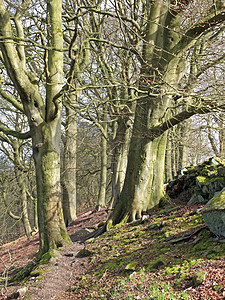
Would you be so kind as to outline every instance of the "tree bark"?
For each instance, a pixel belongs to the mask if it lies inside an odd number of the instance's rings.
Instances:
[[[168,27],[173,27],[173,22],[176,17],[170,13],[167,5],[162,1],[155,1],[150,7],[150,11],[145,32],[145,42],[143,46],[141,72],[139,89],[143,91],[148,91],[156,85],[157,89],[153,90],[155,95],[144,98],[143,97],[138,100],[136,106],[134,124],[129,151],[127,168],[125,180],[122,191],[113,211],[107,222],[105,228],[106,230],[112,225],[129,220],[132,221],[141,217],[143,212],[148,210],[159,204],[164,195],[163,185],[164,181],[165,156],[167,136],[166,132],[156,135],[154,130],[157,125],[168,118],[167,109],[172,100],[171,93],[178,83],[181,78],[180,73],[178,70],[183,60],[179,57],[174,57],[169,54],[170,50],[174,47],[174,43],[178,42],[180,38],[179,33],[167,30]]]
[[[9,14],[6,9],[2,0],[0,2],[0,35],[7,38],[0,45],[4,60],[4,64],[11,79],[20,96],[23,105],[24,111],[28,118],[32,140],[33,156],[35,163],[36,174],[37,194],[38,221],[39,229],[39,253],[40,255],[71,242],[66,229],[62,214],[61,199],[60,176],[60,166],[61,110],[62,106],[59,93],[62,87],[63,65],[63,54],[62,50],[63,46],[62,19],[62,0],[54,0],[46,1],[47,5],[47,10],[48,46],[50,50],[48,52],[48,64],[46,67],[46,100],[44,101],[36,85],[25,68],[24,57],[21,59],[18,51],[13,39],[12,28]]]
[[[107,139],[108,133],[107,114],[107,106],[105,103],[102,109],[101,123],[102,121],[101,144],[102,144],[101,151],[101,163],[100,180],[98,197],[97,204],[95,210],[99,211],[102,208],[106,206],[106,197],[107,177]]]
[[[172,172],[172,148],[171,135],[169,132],[167,139],[167,144],[165,160],[165,182],[168,182],[173,179]]]
[[[127,118],[119,117],[117,124],[116,136],[113,142],[113,153],[111,165],[112,173],[112,196],[109,209],[112,209],[115,205],[117,201],[118,200],[123,187],[126,173],[128,157],[129,147],[131,136],[131,126],[129,118]]]
[[[66,226],[70,225],[72,221],[76,220],[76,147],[77,139],[76,141],[77,135],[77,120],[75,111],[68,106],[66,109],[66,116],[65,139],[64,147],[63,168],[63,213]],[[71,97],[71,101],[72,103],[76,102],[76,96],[72,94]]]

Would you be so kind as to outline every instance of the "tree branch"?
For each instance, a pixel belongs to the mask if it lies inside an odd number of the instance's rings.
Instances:
[[[10,103],[17,109],[21,112],[24,113],[23,106],[15,99],[11,96],[7,94],[4,90],[0,88],[0,94],[6,101]]]
[[[186,50],[192,46],[195,42],[198,37],[212,27],[213,27],[224,21],[225,21],[225,1],[223,0],[221,5],[217,7],[216,13],[215,15],[215,10],[214,6],[210,9],[206,17],[200,20],[195,26],[190,29],[183,35],[181,39],[175,46],[172,50],[173,55],[174,54],[178,54]],[[219,2],[221,1],[216,1]]]
[[[9,135],[15,137],[19,139],[27,139],[31,138],[31,134],[30,131],[26,132],[27,133],[23,133],[16,131],[12,130],[0,124],[0,131],[7,135]]]
[[[153,140],[161,135],[166,131],[172,127],[188,119],[194,115],[199,114],[204,114],[212,112],[213,109],[225,109],[225,105],[223,104],[219,106],[215,105],[200,106],[198,107],[192,106],[189,110],[185,110],[173,116],[168,120],[157,126],[150,128],[149,132],[145,136],[151,140]]]

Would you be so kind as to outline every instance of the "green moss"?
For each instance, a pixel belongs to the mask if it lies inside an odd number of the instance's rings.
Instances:
[[[56,258],[57,254],[56,256],[56,251],[52,249],[53,250],[50,250],[42,255],[39,254],[39,263],[42,264],[48,264],[51,258]]]
[[[214,205],[212,206],[217,205],[215,206],[225,203],[225,189],[223,189],[223,190],[210,200],[210,201],[207,206],[211,206]]]
[[[165,275],[174,275],[178,277],[179,278],[184,278],[188,276],[189,274],[189,270],[198,263],[204,260],[202,259],[188,259],[190,260],[186,260],[180,264],[174,265],[176,266],[168,267],[166,268],[164,272]]]
[[[43,269],[39,270],[35,270],[30,273],[30,277],[38,277],[46,272],[51,271],[51,269]]]
[[[192,284],[196,287],[202,284],[206,277],[207,273],[208,272],[202,271],[198,271],[200,272],[197,272],[194,276],[192,280]]]
[[[153,271],[158,270],[166,266],[168,263],[165,256],[164,255],[160,255],[158,256],[154,259],[152,259],[149,263],[145,264],[145,267],[147,271]]]
[[[10,283],[18,282],[22,282],[29,277],[30,273],[36,268],[37,268],[37,264],[35,263],[31,263],[27,265],[26,266],[19,269],[14,276],[10,279]]]
[[[106,225],[106,231],[110,231],[109,230],[112,226],[113,223],[111,219],[110,218]]]
[[[183,235],[188,235],[201,226],[204,222],[200,214],[193,215],[189,213],[182,217],[183,210],[177,208],[177,212],[172,213],[171,217],[159,210],[152,211],[151,217],[146,224],[134,225],[125,225],[122,227],[113,227],[102,236],[94,241],[94,243],[86,244],[89,250],[94,252],[92,259],[95,266],[90,279],[85,280],[85,284],[81,281],[76,288],[76,291],[89,288],[90,300],[101,294],[102,299],[106,299],[111,295],[115,295],[114,299],[120,299],[124,296],[123,292],[125,289],[128,296],[130,286],[129,283],[132,279],[136,283],[141,294],[134,294],[130,297],[143,296],[142,281],[146,284],[148,277],[152,279],[152,272],[158,275],[162,274],[166,276],[174,275],[174,284],[172,288],[174,297],[170,299],[187,299],[185,294],[183,296],[179,290],[179,296],[175,297],[176,289],[178,290],[184,285],[184,278],[190,277],[191,269],[197,265],[200,267],[204,264],[202,257],[206,260],[209,255],[217,257],[225,253],[225,245],[215,243],[210,240],[210,233],[206,230],[202,231],[188,241],[185,241],[178,244],[171,245],[167,237],[172,237],[176,239]],[[134,261],[135,265],[131,271],[136,271],[133,278],[129,277],[130,273],[124,268]],[[162,289],[160,288],[155,294],[158,300],[161,296]],[[121,291],[121,279],[125,282]],[[112,286],[112,290],[108,290],[107,286]],[[136,264],[138,264],[138,270],[136,270]],[[107,279],[103,275],[107,273]],[[153,224],[149,223],[154,220]]]
[[[219,181],[223,183],[224,181],[224,177],[209,177],[203,176],[199,176],[195,178],[199,181],[199,183],[206,185],[210,183],[215,181]]]
[[[85,249],[80,250],[76,256],[76,257],[80,257],[78,258],[93,256],[94,254],[94,252],[84,248]]]

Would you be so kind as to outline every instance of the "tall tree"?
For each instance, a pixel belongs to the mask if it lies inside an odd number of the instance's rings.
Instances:
[[[141,65],[139,86],[140,94],[136,106],[133,130],[129,151],[127,171],[123,189],[117,202],[115,208],[103,230],[108,228],[113,224],[129,219],[134,220],[141,217],[142,212],[148,210],[159,203],[164,194],[163,189],[164,165],[167,134],[167,130],[172,127],[195,114],[208,112],[217,105],[222,105],[221,101],[216,103],[193,92],[193,82],[181,88],[180,84],[187,70],[185,54],[195,47],[199,41],[205,38],[218,38],[225,27],[218,25],[225,20],[224,10],[225,6],[225,1],[216,1],[208,3],[201,1],[201,14],[196,15],[192,1],[167,1],[157,0],[148,2],[142,1],[141,8],[145,8],[140,18],[145,20],[144,29],[140,34],[143,42],[142,52],[140,61]],[[120,16],[120,20],[130,21],[133,27],[128,29],[138,28],[137,21],[128,17],[137,9],[136,2],[130,5],[132,13],[125,12]],[[200,76],[209,65],[216,64],[224,57],[223,53],[213,61],[204,65],[196,78],[200,78]],[[180,110],[173,110],[179,104]],[[117,4],[122,6],[122,0]],[[202,101],[197,101],[200,97]]]
[[[54,0],[46,1],[43,5],[43,9],[45,9],[47,26],[47,38],[48,44],[45,50],[44,64],[46,76],[46,95],[44,100],[40,89],[38,91],[36,75],[31,73],[27,64],[24,42],[23,16],[31,4],[31,0],[25,0],[18,6],[14,17],[15,21],[12,26],[10,13],[7,9],[3,0],[0,0],[0,34],[1,40],[0,47],[2,56],[0,56],[9,76],[19,94],[22,105],[16,99],[13,104],[18,107],[26,114],[30,128],[30,132],[26,134],[32,138],[33,155],[35,163],[37,188],[38,208],[39,242],[40,240],[39,255],[69,243],[70,239],[66,230],[65,224],[63,220],[61,202],[60,175],[60,166],[61,112],[62,106],[60,96],[60,91],[62,87],[63,75],[63,54],[62,13],[62,0]],[[16,29],[16,37],[14,30],[14,25]],[[11,12],[14,13],[15,9]]]

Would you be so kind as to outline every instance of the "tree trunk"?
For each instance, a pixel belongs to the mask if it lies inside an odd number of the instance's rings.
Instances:
[[[186,120],[183,124],[179,124],[180,131],[179,132],[179,148],[178,146],[179,154],[179,170],[180,170],[187,166],[187,155],[188,157],[187,151],[186,140],[189,126],[189,122],[187,121]]]
[[[134,124],[129,151],[127,168],[125,180],[122,191],[113,211],[108,220],[105,227],[106,231],[112,225],[129,220],[132,221],[136,219],[141,218],[142,212],[146,211],[159,204],[164,195],[163,185],[164,181],[165,153],[166,149],[167,133],[165,132],[160,135],[155,134],[154,128],[164,120],[171,116],[167,113],[167,109],[172,100],[173,87],[175,87],[181,78],[178,69],[183,60],[179,58],[173,57],[169,54],[170,50],[179,39],[179,34],[173,31],[167,31],[166,27],[171,25],[173,17],[168,10],[168,6],[162,1],[155,1],[151,6],[145,33],[145,38],[146,42],[143,46],[141,74],[140,78],[139,89],[143,91],[148,91],[148,97],[140,97],[136,105]],[[154,85],[158,86],[154,91]],[[151,96],[151,88],[154,92]],[[172,32],[173,37],[169,36]]]
[[[98,198],[96,208],[95,208],[97,211],[106,206],[106,196],[107,176],[107,128],[108,130],[107,121],[107,109],[105,106],[103,109],[103,113],[102,118],[103,126],[102,124],[103,132],[101,138],[102,143],[101,156],[101,165],[100,182]]]
[[[168,134],[167,141],[166,155],[165,160],[165,182],[168,182],[173,179],[172,172],[172,149],[171,134]]]
[[[98,198],[96,208],[97,212],[98,211],[106,205],[106,194],[107,176],[107,142],[106,138],[102,135],[102,141],[101,160],[101,167],[100,178],[100,182]]]
[[[110,226],[123,221],[132,221],[141,218],[142,212],[152,208],[158,204],[164,195],[163,183],[165,158],[166,142],[166,134],[153,141],[149,142],[146,139],[140,140],[137,148],[137,140],[133,138],[130,147],[127,170],[126,176],[123,189],[117,202],[114,210],[108,222]],[[140,154],[136,155],[138,151]]]
[[[130,120],[128,119],[123,118],[119,118],[118,123],[118,127],[116,132],[116,136],[113,142],[113,146],[114,146],[111,166],[112,172],[112,196],[109,209],[113,208],[117,200],[118,200],[123,187],[126,173],[128,156],[130,140],[131,138],[131,127]]]
[[[70,225],[70,223],[76,219],[76,149],[77,127],[77,123],[76,114],[74,110],[70,108],[66,108],[66,119],[65,136],[63,164],[63,213],[66,226]],[[71,102],[74,103],[73,99],[75,96],[71,94]]]
[[[32,234],[32,232],[29,220],[28,213],[28,207],[26,191],[26,186],[23,186],[21,193],[22,205],[22,220],[27,238],[30,239]]]
[[[70,243],[70,241],[63,218],[61,202],[60,170],[60,150],[59,133],[58,133],[60,122],[59,120],[54,120],[52,124],[45,125],[41,128],[42,136],[42,143],[38,143],[33,140],[33,150],[36,173],[37,188],[38,204],[37,202],[38,214],[39,240],[40,244],[39,249],[40,254],[44,253],[52,249],[58,248]]]

